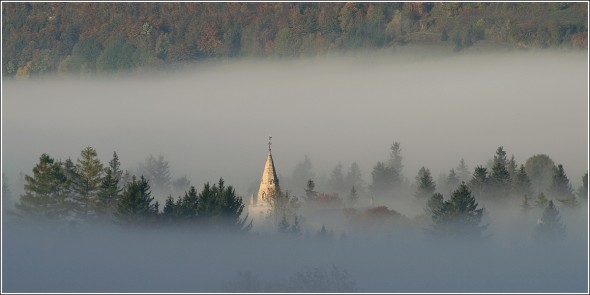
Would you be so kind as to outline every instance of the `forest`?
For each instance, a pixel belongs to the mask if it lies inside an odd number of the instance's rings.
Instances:
[[[587,3],[575,2],[544,3],[476,2],[437,3],[431,2],[361,3],[108,3],[28,3],[2,3],[3,22],[2,77],[24,78],[47,73],[59,73],[73,75],[120,72],[141,71],[189,62],[245,57],[302,57],[364,49],[392,49],[407,45],[425,45],[456,52],[470,49],[511,48],[573,48],[588,49]]]

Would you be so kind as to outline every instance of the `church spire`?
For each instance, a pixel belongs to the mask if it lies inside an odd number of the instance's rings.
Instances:
[[[261,179],[260,185],[257,198],[257,205],[261,206],[265,202],[276,193],[279,192],[279,182],[276,171],[271,151],[271,141],[272,137],[269,135],[268,148],[269,151]]]

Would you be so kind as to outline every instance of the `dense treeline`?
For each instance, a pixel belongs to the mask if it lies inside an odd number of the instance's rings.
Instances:
[[[485,211],[478,203],[498,204],[506,208],[520,204],[519,211],[525,214],[535,208],[540,218],[534,232],[534,239],[561,239],[565,233],[565,227],[560,220],[560,214],[554,200],[564,208],[576,208],[588,200],[588,173],[582,177],[583,183],[575,193],[562,165],[557,165],[546,155],[535,155],[519,166],[514,157],[507,158],[507,153],[501,145],[487,165],[476,166],[471,174],[463,160],[436,184],[428,168],[421,167],[412,185],[403,174],[403,161],[401,144],[395,141],[391,146],[390,160],[376,163],[373,169],[371,184],[365,186],[357,164],[353,163],[345,178],[340,164],[333,170],[331,176],[321,188],[317,189],[313,178],[308,179],[304,198],[300,199],[288,191],[278,193],[269,200],[269,211],[264,219],[281,234],[301,236],[303,224],[313,222],[313,210],[333,209],[344,210],[344,215],[349,221],[349,230],[357,225],[371,227],[379,223],[392,225],[409,220],[397,211],[373,204],[373,197],[380,198],[382,204],[396,198],[409,198],[424,208],[424,217],[431,220],[425,230],[433,237],[440,239],[466,238],[479,241],[491,236],[483,219]],[[206,182],[200,192],[184,178],[176,180],[175,199],[170,192],[170,174],[168,162],[161,155],[156,158],[150,155],[134,174],[127,170],[123,171],[116,151],[108,165],[102,165],[94,148],[84,148],[75,162],[70,159],[56,160],[46,154],[42,155],[30,174],[25,176],[24,192],[15,206],[13,214],[23,220],[52,221],[72,224],[113,222],[122,226],[143,227],[166,227],[215,230],[246,231],[252,229],[252,221],[245,212],[245,204],[232,186],[226,186],[222,178],[213,186]],[[311,163],[307,156],[304,162],[294,169],[300,178],[310,175]],[[162,209],[154,198],[150,184],[155,184],[157,196],[169,195]],[[323,226],[315,233],[318,238],[333,238],[333,231]],[[371,203],[368,208],[358,204],[360,199],[366,200],[370,195]],[[3,198],[11,193],[3,179]],[[419,216],[410,223],[421,224]],[[339,194],[350,189],[350,193],[344,197]]]
[[[413,3],[2,3],[3,23],[2,73],[6,77],[20,77],[51,72],[76,73],[108,72],[137,69],[187,61],[226,57],[297,56],[315,55],[339,50],[381,48],[411,43],[424,44],[441,44],[458,51],[483,41],[519,48],[572,47],[587,48],[587,3],[438,3],[417,2]]]
[[[154,202],[149,180],[142,175],[137,177],[121,170],[118,156],[115,152],[107,167],[103,167],[94,148],[88,147],[83,150],[75,163],[70,159],[58,161],[46,154],[41,155],[39,162],[32,170],[32,175],[25,175],[24,193],[15,205],[17,210],[14,214],[24,220],[67,222],[71,224],[114,222],[123,226],[131,226],[180,225],[189,224],[194,228],[211,228],[236,231],[247,231],[252,227],[247,215],[243,217],[244,204],[241,197],[236,194],[234,187],[225,185],[223,179],[212,186],[207,182],[199,194],[193,185],[176,201],[170,196],[161,212],[159,202]]]

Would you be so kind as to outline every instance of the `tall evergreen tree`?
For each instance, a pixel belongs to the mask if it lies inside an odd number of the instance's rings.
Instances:
[[[477,166],[475,169],[472,179],[470,181],[470,186],[476,196],[482,197],[486,197],[486,196],[488,192],[489,181],[487,169],[481,166]]]
[[[218,184],[211,187],[208,182],[204,185],[203,189],[199,194],[196,206],[198,218],[208,226],[231,231],[249,231],[252,226],[252,222],[248,223],[248,216],[242,218],[241,216],[245,206],[241,197],[236,194],[233,186],[226,186],[221,177]]]
[[[278,232],[281,234],[286,234],[289,232],[290,226],[290,225],[287,220],[286,215],[283,214],[281,218],[281,220],[278,225]]]
[[[450,200],[444,202],[434,213],[432,217],[433,224],[429,231],[436,237],[448,239],[459,238],[463,238],[473,240],[481,239],[483,231],[488,225],[481,225],[483,209],[477,209],[478,205],[464,181],[455,192],[453,192]]]
[[[427,214],[431,217],[440,209],[441,209],[444,203],[443,195],[439,193],[436,193],[432,195],[432,196],[428,201],[427,206],[425,210]]]
[[[18,211],[27,218],[37,218],[57,220],[64,220],[70,216],[71,202],[67,194],[67,180],[63,170],[62,163],[55,160],[46,154],[42,154],[38,162],[32,171],[32,176],[25,175],[24,194],[20,196],[19,202],[15,205]]]
[[[95,207],[97,215],[104,217],[110,217],[115,211],[122,189],[119,184],[121,180],[122,173],[118,156],[115,151],[113,154],[113,159],[109,162],[109,166],[105,170],[105,174],[101,182],[98,192],[96,205]]]
[[[573,191],[568,178],[564,171],[562,164],[560,164],[554,168],[553,173],[551,187],[551,191],[554,196],[559,197],[568,197],[572,195]]]
[[[544,210],[542,216],[538,221],[535,229],[534,236],[535,240],[539,242],[548,242],[562,240],[565,236],[565,226],[561,223],[560,219],[560,215],[558,209],[554,205],[553,201],[549,201],[547,206]]]
[[[118,223],[123,225],[138,226],[143,226],[154,222],[158,214],[158,203],[153,202],[154,198],[151,195],[150,185],[148,180],[142,176],[139,180],[134,175],[131,181],[126,186],[117,205],[117,209],[114,214]]]
[[[82,150],[75,167],[76,175],[76,180],[74,181],[74,185],[76,193],[74,197],[75,203],[75,211],[80,218],[85,219],[95,214],[95,209],[99,187],[104,173],[103,166],[98,157],[96,150],[91,147],[87,147]]]
[[[388,164],[389,169],[390,167],[392,180],[393,185],[399,185],[403,180],[402,171],[404,166],[402,162],[403,157],[401,155],[401,144],[398,142],[393,142],[390,148],[391,152],[390,153],[390,158]]]
[[[526,172],[524,165],[521,165],[519,170],[516,173],[513,180],[513,191],[515,194],[520,196],[525,195],[531,196],[533,193],[530,180]]]
[[[427,198],[433,194],[436,188],[436,186],[432,178],[430,171],[423,166],[419,171],[416,177],[417,189],[415,193],[415,198],[423,199]]]
[[[548,203],[549,200],[548,200],[543,192],[539,193],[539,194],[535,203],[536,207],[541,208],[545,208],[545,207]]]
[[[516,176],[517,172],[518,172],[517,168],[518,168],[516,163],[514,155],[512,155],[510,159],[507,163],[507,167],[506,167],[509,173],[510,177],[511,180],[513,181]]]
[[[490,182],[494,190],[494,193],[498,194],[502,197],[507,196],[510,190],[511,186],[511,176],[507,166],[508,162],[506,156],[506,152],[504,151],[502,146],[498,147],[498,148],[494,157],[494,162],[491,173],[490,178]]]
[[[146,158],[144,163],[140,165],[139,170],[139,174],[142,175],[148,179],[152,185],[155,193],[159,195],[165,195],[170,193],[170,188],[171,178],[170,173],[169,162],[165,160],[163,155],[158,155],[157,158],[152,155],[150,155]]]

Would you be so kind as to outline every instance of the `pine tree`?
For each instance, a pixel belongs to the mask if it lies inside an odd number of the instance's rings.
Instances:
[[[64,220],[70,216],[71,202],[67,194],[67,180],[61,162],[57,162],[47,154],[42,154],[38,164],[34,167],[32,176],[25,175],[24,194],[20,196],[20,200],[15,206],[20,214],[28,218],[37,218],[57,220]]]
[[[476,195],[477,196],[482,197],[486,197],[487,193],[488,193],[489,179],[487,175],[487,169],[481,166],[477,166],[475,169],[472,179],[470,181],[470,186],[473,191]]]
[[[391,175],[392,181],[391,179],[393,185],[400,185],[403,179],[402,172],[404,166],[402,162],[403,157],[401,155],[401,144],[398,142],[393,142],[390,148],[391,152],[390,153],[390,157],[388,165]]]
[[[198,195],[198,199],[194,205],[196,209],[196,217],[207,226],[219,229],[234,231],[249,231],[252,226],[252,221],[248,222],[248,216],[242,218],[241,215],[245,206],[241,197],[236,194],[233,186],[225,186],[224,180],[221,177],[217,185],[210,186],[208,182],[203,186],[203,190]]]
[[[557,209],[554,205],[553,201],[549,201],[547,206],[544,211],[541,218],[538,220],[536,228],[535,227],[534,237],[537,242],[546,242],[562,240],[565,236],[565,226],[561,223],[559,211]]]
[[[466,184],[463,182],[456,191],[453,192],[450,200],[444,202],[434,213],[432,217],[433,224],[429,231],[433,236],[446,239],[461,238],[466,238],[472,240],[478,240],[482,238],[482,232],[488,225],[480,225],[483,213],[483,209],[477,209],[478,205],[475,200]]]
[[[494,157],[494,162],[491,175],[490,176],[490,182],[494,189],[496,194],[499,194],[500,197],[504,197],[507,196],[511,187],[511,176],[507,166],[508,166],[508,162],[506,158],[506,152],[504,151],[502,146],[498,147],[498,148]]]
[[[163,155],[158,155],[157,158],[150,154],[145,160],[144,164],[140,165],[139,170],[140,174],[147,178],[153,186],[154,192],[159,195],[164,194],[168,194],[170,191],[170,185],[171,179],[170,175],[169,162],[164,159]]]
[[[518,168],[516,163],[514,155],[511,155],[511,157],[509,161],[507,163],[507,169],[510,175],[510,179],[513,180],[515,177],[517,172],[518,172],[517,168]]]
[[[532,195],[533,192],[532,189],[530,180],[526,172],[524,165],[521,165],[519,170],[516,173],[513,180],[513,192],[517,195]]]
[[[342,172],[342,165],[338,164],[332,171],[330,178],[328,183],[331,190],[334,193],[342,194],[343,193],[344,185],[344,176]]]
[[[125,187],[117,206],[115,214],[116,219],[119,224],[133,226],[142,226],[152,223],[158,215],[158,207],[157,202],[153,203],[154,198],[151,195],[150,185],[148,180],[142,176],[139,180],[134,175],[131,181]]]
[[[82,150],[75,167],[76,175],[76,180],[74,181],[74,185],[76,193],[74,197],[75,203],[75,211],[80,218],[85,219],[95,214],[98,190],[101,183],[104,171],[95,149],[91,147],[87,147]]]
[[[425,208],[426,213],[430,216],[434,215],[443,205],[444,202],[443,195],[439,193],[436,193],[432,195],[432,196],[428,201],[427,206],[426,210]]]
[[[96,204],[95,208],[97,212],[97,215],[104,217],[110,217],[114,212],[122,190],[119,183],[121,179],[122,173],[118,156],[115,151],[113,154],[113,159],[109,162],[109,166],[105,170],[105,174],[102,180],[98,191]]]
[[[523,197],[523,201],[521,205],[521,207],[522,211],[526,213],[526,212],[530,211],[531,208],[532,210],[532,207],[529,202],[529,198],[530,199],[527,194],[524,194]]]
[[[559,164],[554,170],[552,178],[551,191],[554,196],[559,197],[568,197],[572,195],[573,191],[568,178],[564,171],[562,164]]]
[[[432,178],[430,171],[423,166],[419,171],[416,177],[417,189],[415,193],[415,197],[421,199],[427,198],[432,195],[436,188],[436,186]]]

